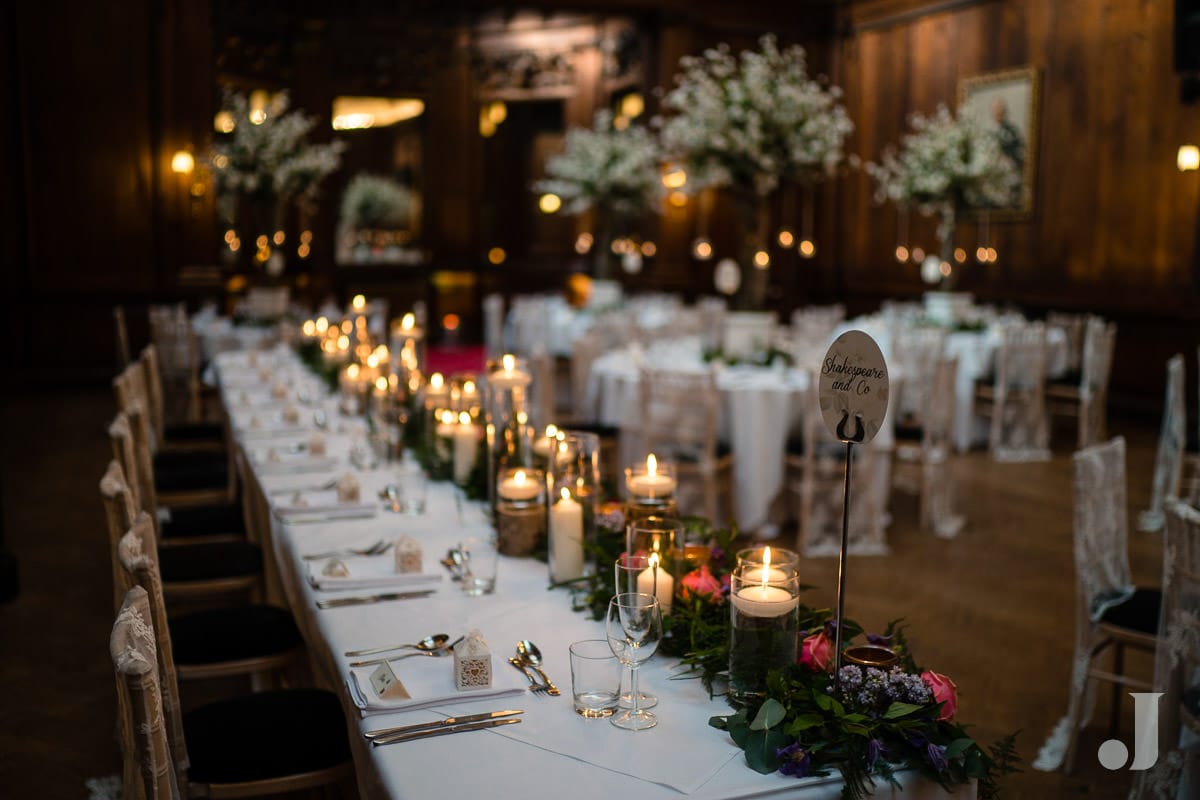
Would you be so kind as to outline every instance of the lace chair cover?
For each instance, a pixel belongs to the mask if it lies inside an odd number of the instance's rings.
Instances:
[[[118,461],[114,460],[110,462],[99,484],[109,538],[109,551],[113,574],[114,610],[118,610],[128,589],[133,585],[127,573],[121,565],[118,555],[118,545],[121,538],[129,528],[136,515],[137,510],[124,474]]]
[[[153,519],[144,512],[139,512],[128,532],[119,540],[117,554],[122,567],[129,579],[146,592],[151,623],[157,640],[157,657],[162,695],[162,703],[170,752],[179,785],[186,785],[189,760],[185,742],[176,671],[171,643],[161,577],[157,560],[157,541]]]
[[[1076,373],[1081,370],[1084,359],[1084,353],[1085,331],[1090,315],[1086,314],[1056,311],[1049,311],[1046,316],[1046,327],[1060,329],[1064,332],[1067,343],[1067,351],[1066,366],[1068,371]]]
[[[641,366],[639,370],[638,388],[640,413],[638,436],[643,452],[653,452],[660,458],[674,463],[681,478],[690,473],[701,477],[700,496],[697,501],[688,501],[682,484],[677,491],[677,501],[681,509],[701,507],[709,520],[718,521],[718,478],[717,431],[720,409],[720,397],[712,371],[689,373]]]
[[[1117,437],[1111,441],[1075,452],[1074,459],[1073,499],[1074,513],[1073,529],[1077,591],[1075,637],[1067,715],[1059,722],[1033,764],[1036,769],[1050,771],[1058,769],[1073,747],[1078,733],[1090,720],[1094,704],[1094,685],[1089,688],[1088,671],[1096,634],[1096,624],[1107,609],[1129,598],[1133,593],[1127,550],[1128,533],[1126,503],[1125,439]]]
[[[896,403],[895,415],[899,425],[922,426],[927,419],[935,390],[935,378],[946,349],[946,329],[938,327],[907,326],[899,328],[892,349],[892,361],[902,372],[905,378],[898,386],[892,402]]]
[[[1155,656],[1154,691],[1165,693],[1159,704],[1159,723],[1157,737],[1160,753],[1158,762],[1150,770],[1135,774],[1130,800],[1173,800],[1194,796],[1180,786],[1186,774],[1193,793],[1200,785],[1200,749],[1197,745],[1200,728],[1195,711],[1200,685],[1200,511],[1182,502],[1168,500],[1166,506],[1166,527],[1159,629],[1164,633],[1158,638]],[[1191,711],[1184,710],[1190,703]]]
[[[1200,402],[1197,406],[1196,437],[1196,450],[1186,450],[1183,458],[1180,497],[1193,507],[1200,507]],[[1196,397],[1200,398],[1200,346],[1197,346],[1197,386],[1198,392]]]
[[[795,309],[792,313],[789,321],[794,335],[805,341],[825,343],[832,335],[837,326],[845,320],[846,310],[843,303],[823,306],[809,306]]]
[[[956,490],[954,472],[950,465],[956,456],[953,438],[955,413],[957,398],[956,388],[958,364],[957,358],[940,358],[931,382],[932,386],[923,420],[920,460],[921,470],[920,518],[922,526],[941,538],[954,538],[965,524],[967,518],[956,510]]]
[[[1093,316],[1088,318],[1084,333],[1081,371],[1079,419],[1077,447],[1081,449],[1104,441],[1107,436],[1107,397],[1117,328],[1115,323],[1107,323],[1101,318]]]
[[[805,402],[808,409],[803,422],[804,462],[800,482],[801,512],[798,547],[806,557],[838,556],[840,550],[846,445],[833,437],[825,427],[817,402],[815,391],[810,391]],[[891,451],[871,444],[854,446],[852,453],[851,502],[848,530],[848,552],[857,555],[886,555],[889,551],[886,534],[888,497],[891,483]]]
[[[161,384],[167,388],[169,397],[175,401],[169,416],[173,419],[183,418],[194,422],[200,418],[199,397],[200,349],[198,338],[183,303],[165,306],[151,306],[149,312],[151,343],[156,347]],[[283,307],[277,314],[266,316],[281,316],[286,310],[287,304],[285,295]]]
[[[163,695],[156,666],[155,638],[150,620],[151,614],[146,591],[135,586],[126,595],[110,636],[110,650],[120,695],[122,748],[126,764],[137,763],[141,769],[142,796],[149,800],[171,800],[181,797],[169,750],[163,708]],[[131,770],[126,770],[125,777],[129,780]]]
[[[135,510],[140,507],[139,488],[136,479],[136,453],[133,441],[133,437],[128,415],[123,411],[118,413],[108,428],[108,433],[112,450],[113,459],[120,468],[123,482],[127,483]]]
[[[1177,354],[1168,359],[1165,403],[1152,483],[1150,507],[1139,515],[1138,524],[1139,530],[1152,532],[1162,530],[1165,522],[1164,508],[1167,497],[1178,497],[1181,483],[1183,454],[1186,441],[1186,406],[1184,381],[1185,369],[1183,354]]]
[[[996,354],[994,397],[990,435],[991,456],[997,461],[1012,462],[1049,460],[1049,429],[1045,398],[1046,349],[1045,327],[1040,323],[1021,324],[1015,323],[1004,326],[1002,343]]]
[[[484,333],[485,355],[486,359],[499,359],[504,351],[504,300],[503,296],[497,293],[487,294],[483,300]]]

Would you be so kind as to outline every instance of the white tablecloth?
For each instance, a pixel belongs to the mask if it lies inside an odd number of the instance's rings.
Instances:
[[[615,798],[732,798],[783,795],[811,800],[836,799],[841,783],[830,779],[797,779],[751,772],[727,737],[706,725],[710,715],[730,713],[724,702],[710,700],[697,680],[669,680],[672,662],[657,656],[642,669],[643,686],[658,696],[659,727],[640,733],[619,732],[604,720],[585,720],[572,712],[567,647],[572,640],[603,637],[602,624],[572,610],[563,590],[547,591],[546,565],[531,559],[501,558],[495,595],[467,598],[448,580],[430,598],[317,610],[316,599],[338,595],[313,589],[302,554],[408,535],[420,541],[429,568],[468,531],[487,525],[478,505],[466,502],[460,517],[450,485],[432,484],[427,514],[417,518],[382,511],[373,518],[300,523],[270,518],[270,552],[284,594],[307,641],[320,677],[344,699],[363,797],[396,798],[463,797],[488,792],[506,796],[608,800]],[[492,648],[494,670],[512,669],[505,661],[519,638],[531,638],[543,650],[546,670],[565,691],[559,698],[528,694],[515,698],[451,702],[432,708],[360,717],[344,686],[350,672],[344,650],[413,641],[436,631],[456,636],[478,627]],[[340,464],[327,474],[254,475],[263,495],[251,490],[250,502],[286,502],[291,490],[320,485],[350,469],[359,475],[364,501],[397,476],[395,466],[356,471],[347,456],[364,434],[363,420],[338,418],[333,402],[320,401],[329,418],[328,451]],[[361,731],[498,708],[524,708],[523,723],[486,731],[371,748],[360,735]],[[880,798],[974,798],[973,785],[947,796],[936,785],[912,776],[904,793],[881,787]],[[256,371],[240,353],[218,355],[217,370],[222,383],[234,386]],[[315,384],[286,352],[274,356],[276,376],[311,394]],[[230,390],[227,398],[234,425],[254,415],[254,406],[239,404],[240,391]],[[402,681],[406,661],[394,665]],[[313,406],[305,406],[304,420],[312,419]],[[452,668],[450,659],[435,662]]]

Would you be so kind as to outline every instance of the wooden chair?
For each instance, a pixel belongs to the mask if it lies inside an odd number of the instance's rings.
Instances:
[[[660,458],[674,463],[681,480],[698,479],[701,498],[690,510],[686,498],[680,504],[681,513],[694,513],[700,509],[713,524],[732,517],[732,480],[733,456],[727,445],[719,442],[717,432],[720,410],[720,397],[712,371],[692,373],[643,367],[639,371],[638,389],[640,414],[636,425],[638,439],[644,452],[653,452]],[[723,497],[725,517],[719,516],[719,504]]]
[[[1052,419],[1061,416],[1077,420],[1077,448],[1081,449],[1107,440],[1107,395],[1116,335],[1116,323],[1107,323],[1098,317],[1090,316],[1084,326],[1082,359],[1075,384],[1059,380],[1049,382],[1046,388],[1048,412]]]
[[[114,330],[115,336],[115,347],[118,369],[125,369],[131,361],[131,353],[124,307],[119,305],[113,307]]]
[[[1156,800],[1163,797],[1176,798],[1182,776],[1187,769],[1195,770],[1200,758],[1194,747],[1183,747],[1183,737],[1186,730],[1192,738],[1200,735],[1200,588],[1200,510],[1182,502],[1169,500],[1166,507],[1166,531],[1164,553],[1160,630],[1155,657],[1154,691],[1165,693],[1159,704],[1157,739],[1159,750],[1158,760],[1150,770],[1135,771],[1130,797],[1134,800]]]
[[[1039,461],[1050,460],[1049,429],[1045,394],[1046,342],[1044,325],[1039,322],[1029,323],[1012,323],[1004,327],[1002,341],[996,352],[992,384],[976,384],[975,402],[977,412],[990,416],[989,449],[993,460],[1004,462]]]
[[[199,423],[202,417],[199,345],[184,303],[151,306],[148,311],[151,343],[156,346],[162,372],[162,378],[168,389],[168,399],[177,400],[182,412],[176,416],[192,423]]]
[[[1084,351],[1087,325],[1092,315],[1085,313],[1067,312],[1052,310],[1046,314],[1045,325],[1047,329],[1059,329],[1063,331],[1067,342],[1066,359],[1066,372],[1053,383],[1074,387],[1079,385],[1085,356]]]
[[[1180,498],[1195,507],[1200,507],[1200,345],[1197,349],[1197,393],[1198,401],[1197,406],[1196,423],[1187,439],[1183,460],[1180,494]]]
[[[1078,451],[1074,456],[1074,530],[1077,597],[1076,638],[1062,762],[1067,772],[1072,771],[1079,732],[1090,722],[1092,701],[1091,685],[1095,680],[1112,683],[1112,726],[1115,732],[1123,691],[1150,691],[1150,681],[1124,674],[1124,652],[1130,647],[1153,653],[1156,647],[1162,591],[1132,585],[1127,550],[1126,451],[1124,438],[1119,438]],[[1113,651],[1112,669],[1105,669],[1098,665],[1099,658],[1107,649]]]
[[[893,485],[902,490],[918,493],[920,498],[919,516],[922,527],[943,538],[952,538],[961,530],[966,520],[955,508],[955,474],[951,466],[955,456],[953,434],[956,400],[957,358],[939,357],[932,375],[917,374],[905,379],[903,386],[905,390],[916,380],[927,384],[928,390],[921,393],[921,408],[923,412],[915,429],[896,427],[897,442],[893,467]]]
[[[198,449],[224,451],[227,430],[224,424],[215,422],[201,422],[193,421],[169,423],[166,410],[165,389],[160,363],[158,347],[152,343],[144,348],[138,356],[143,369],[143,377],[155,439],[163,450],[193,450]]]
[[[160,548],[160,561],[165,591],[174,598],[189,602],[209,601],[218,596],[256,593],[261,591],[263,562],[261,548],[247,541],[215,541],[213,542],[179,544]],[[140,513],[149,513],[137,506],[134,491],[126,479],[118,459],[110,463],[99,485],[110,539],[110,552],[113,556],[114,585],[123,589],[125,578],[116,561],[117,546],[120,538]]]
[[[1139,530],[1152,532],[1162,530],[1165,523],[1165,503],[1168,497],[1179,497],[1182,483],[1183,460],[1186,442],[1186,427],[1185,370],[1183,354],[1177,354],[1168,359],[1165,400],[1152,482],[1150,506],[1137,517]]]
[[[168,634],[158,629],[153,597],[139,586],[128,591],[110,637],[110,651],[123,694],[121,727],[123,758],[136,761],[147,800],[188,797],[235,798],[269,795],[340,784],[353,776],[346,722],[336,695],[322,690],[298,689],[264,692],[213,702],[181,714]]]

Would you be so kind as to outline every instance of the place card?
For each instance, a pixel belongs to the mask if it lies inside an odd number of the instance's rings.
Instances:
[[[872,440],[883,426],[890,397],[888,369],[882,353],[874,340],[861,330],[851,330],[840,335],[830,347],[821,365],[818,395],[822,416],[828,430],[841,441],[863,444]]]
[[[410,695],[389,664],[384,662],[369,676],[370,683],[377,696],[383,699],[395,699],[399,700],[410,699]]]

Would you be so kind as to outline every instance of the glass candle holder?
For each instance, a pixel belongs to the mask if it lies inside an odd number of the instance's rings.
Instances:
[[[736,567],[732,576],[730,597],[731,633],[729,660],[730,696],[736,702],[744,704],[765,696],[767,674],[774,669],[781,669],[795,663],[797,656],[799,581],[795,569],[768,565],[766,572],[761,565],[745,564]]]
[[[560,497],[562,488],[566,488],[580,504],[583,517],[584,542],[591,542],[595,540],[597,510],[600,495],[599,436],[591,433],[566,430],[557,434],[548,465],[548,484],[551,498]]]
[[[658,599],[662,614],[668,614],[672,606],[678,580],[681,576],[679,568],[679,550],[676,544],[677,537],[682,535],[683,523],[671,519],[652,517],[647,519],[631,523],[626,527],[626,559],[645,564],[636,577],[636,583],[629,589],[618,587],[618,591],[634,591],[653,595]]]
[[[495,491],[498,477],[504,468],[532,467],[530,449],[533,431],[528,427],[527,391],[532,379],[531,373],[523,361],[507,353],[500,359],[487,362],[483,401],[485,424],[491,428],[487,438],[488,470],[487,477],[489,508],[495,513],[498,499]]]
[[[520,556],[530,555],[545,536],[547,520],[545,501],[546,482],[542,470],[517,468],[503,470],[497,480],[497,495],[496,526],[499,551],[505,555]]]
[[[389,350],[393,371],[403,377],[414,371],[425,371],[425,331],[417,322],[415,315],[410,312],[391,323],[389,342]]]
[[[794,551],[772,546],[767,547],[759,546],[745,548],[738,551],[736,555],[736,566],[747,566],[746,580],[752,581],[760,579],[762,570],[767,568],[772,579],[782,578],[791,572],[797,572],[800,559],[800,555]]]
[[[553,449],[557,446],[559,431],[558,427],[552,424],[546,426],[542,434],[535,437],[532,444],[533,461],[535,466],[544,469],[548,469],[550,455]]]
[[[675,490],[678,484],[673,464],[659,462],[654,454],[650,454],[644,463],[630,466],[625,469],[625,480],[627,503],[627,517],[629,521],[654,516],[672,517],[676,515],[677,509],[675,498]]]
[[[548,511],[548,558],[549,578],[552,583],[560,583],[584,576],[584,550],[583,545],[585,534],[583,505],[571,492],[570,488],[564,484],[552,499]]]
[[[425,447],[428,453],[434,454],[436,449],[436,433],[438,424],[443,421],[444,411],[453,411],[448,407],[449,389],[442,374],[435,372],[429,378],[420,388],[420,398],[422,426]]]

